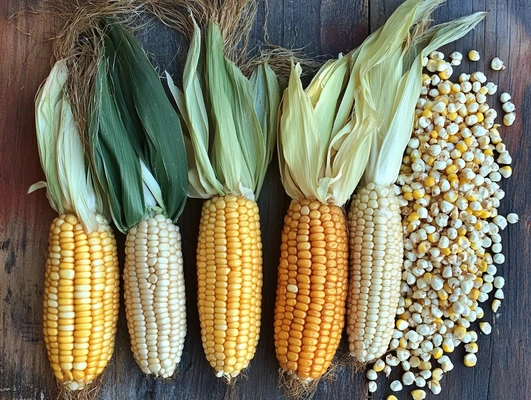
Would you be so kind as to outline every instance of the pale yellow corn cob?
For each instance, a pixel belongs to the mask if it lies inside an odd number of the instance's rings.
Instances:
[[[218,377],[233,378],[246,368],[255,353],[260,331],[262,275],[262,249],[258,208],[255,202],[245,198],[232,195],[221,197],[214,197],[206,201],[203,205],[197,251],[198,305],[203,346],[208,361],[215,370]]]
[[[140,223],[129,230],[126,241],[126,262],[124,270],[124,286],[127,321],[132,350],[136,361],[144,373],[164,378],[172,376],[181,358],[186,332],[185,290],[183,272],[183,262],[179,229],[172,221],[159,214]]]
[[[116,242],[111,228],[102,216],[97,216],[101,228],[87,235],[82,225],[74,214],[66,214],[55,218],[50,228],[48,253],[45,276],[43,325],[45,344],[54,374],[63,385],[70,390],[82,389],[102,373],[113,353],[119,306],[119,271]]]
[[[350,242],[351,261],[347,332],[349,336],[349,351],[359,361],[365,363],[381,357],[387,350],[393,333],[395,316],[400,293],[401,275],[403,260],[403,239],[400,210],[397,198],[392,187],[385,187],[371,183],[358,190],[353,200],[349,214]]]

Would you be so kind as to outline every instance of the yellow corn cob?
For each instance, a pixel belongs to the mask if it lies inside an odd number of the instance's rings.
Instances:
[[[223,197],[215,196],[203,204],[197,251],[198,305],[203,346],[208,361],[215,370],[218,377],[232,378],[238,375],[249,363],[255,353],[260,331],[262,274],[262,249],[258,208],[255,202],[240,196],[228,195]]]
[[[45,343],[54,374],[61,383],[70,390],[82,389],[97,377],[103,370],[112,356],[119,308],[119,271],[116,242],[111,228],[102,216],[98,216],[101,228],[87,235],[77,217],[72,214],[64,214],[54,219],[50,228],[48,257],[46,262],[43,323]]]
[[[170,220],[160,214],[139,223],[129,230],[126,241],[126,262],[124,270],[124,283],[126,314],[132,350],[136,361],[144,373],[166,378],[172,376],[181,358],[186,332],[185,292],[181,246],[181,238],[178,227]]]
[[[283,369],[294,373],[301,379],[318,379],[329,367],[339,344],[344,323],[345,305],[347,294],[348,252],[346,220],[343,209],[339,207],[305,199],[301,201],[292,200],[284,222],[278,278],[275,314],[275,328],[274,335],[277,359]]]
[[[400,293],[401,275],[403,259],[403,239],[400,210],[397,198],[392,187],[385,187],[371,183],[357,192],[353,200],[349,214],[350,247],[351,259],[347,333],[349,337],[349,352],[361,362],[366,363],[380,357],[387,351],[393,332],[395,316]]]

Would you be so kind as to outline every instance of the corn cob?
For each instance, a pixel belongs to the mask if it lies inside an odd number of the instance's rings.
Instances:
[[[92,113],[89,143],[95,163],[97,177],[108,199],[114,221],[119,230],[126,234],[126,261],[124,271],[124,289],[127,322],[134,359],[144,373],[167,379],[174,374],[182,354],[186,332],[185,293],[180,231],[174,223],[182,212],[186,201],[187,177],[186,156],[179,118],[165,94],[157,75],[137,41],[117,23],[105,24],[103,43],[105,57],[100,58],[96,78],[94,103],[102,107]],[[142,75],[141,81],[135,78]],[[113,166],[117,161],[119,168]]]
[[[100,229],[87,234],[77,217],[72,214],[64,214],[54,219],[51,226],[45,276],[43,326],[45,343],[54,374],[70,390],[82,389],[100,375],[112,356],[119,308],[119,272],[116,241],[110,227],[104,218],[99,215]]]
[[[217,196],[206,201],[203,205],[197,249],[198,305],[203,346],[207,359],[220,377],[224,374],[235,375],[248,366],[255,353],[259,335],[261,308],[262,268],[262,250],[258,209],[256,203],[243,197],[229,195],[222,197]]]
[[[282,368],[287,371],[293,371],[301,379],[317,379],[328,369],[339,344],[344,323],[345,302],[347,294],[348,251],[346,223],[343,209],[336,206],[329,206],[316,201],[305,199],[300,201],[292,200],[284,221],[278,277],[274,335],[276,354]]]
[[[276,112],[280,98],[280,91],[276,76],[265,63],[257,67],[248,80],[233,62],[224,55],[224,45],[230,46],[231,38],[224,43],[218,23],[209,19],[218,17],[216,13],[206,19],[208,23],[204,35],[194,22],[194,32],[184,32],[191,36],[190,47],[183,77],[183,92],[179,91],[168,74],[168,83],[188,129],[194,154],[189,173],[190,192],[192,196],[206,199],[202,211],[197,250],[198,306],[203,346],[207,359],[218,377],[231,381],[248,366],[255,353],[261,326],[262,251],[259,211],[256,201],[273,151],[275,139]],[[239,10],[224,9],[224,13],[239,13]],[[198,71],[199,62],[208,67]],[[206,51],[200,51],[203,39]],[[209,127],[216,127],[211,133]]]
[[[293,66],[288,86],[283,95],[278,149],[282,180],[287,193],[293,199],[284,220],[278,277],[274,328],[276,355],[282,370],[282,375],[288,395],[295,397],[311,393],[319,380],[329,369],[339,345],[345,321],[345,306],[348,290],[348,233],[344,205],[359,181],[368,158],[369,134],[355,124],[352,113],[363,113],[363,105],[354,111],[354,89],[358,75],[351,68],[356,55],[350,55],[340,59],[327,62],[304,91],[300,80],[301,66]],[[364,119],[366,131],[371,132],[374,121],[369,114]]]
[[[100,213],[103,208],[100,197],[90,176],[81,139],[73,121],[73,113],[63,91],[68,75],[65,60],[60,60],[54,66],[48,78],[38,94],[36,102],[36,128],[41,162],[47,181],[33,184],[29,192],[46,186],[49,203],[60,215],[51,223],[45,272],[43,314],[43,336],[53,373],[65,389],[72,391],[83,390],[101,374],[112,356],[119,308],[119,273],[116,241],[112,230],[107,221]]]
[[[124,284],[126,315],[132,350],[136,361],[144,373],[165,377],[172,376],[181,356],[186,332],[186,317],[183,266],[179,228],[159,213],[154,217],[145,220],[129,230],[126,241],[126,258],[124,272]]]
[[[370,184],[358,191],[353,199],[348,218],[349,222],[351,258],[349,310],[347,332],[349,336],[350,350],[358,360],[366,362],[373,360],[386,352],[393,333],[395,315],[400,293],[401,274],[403,258],[403,240],[400,210],[397,198],[392,187],[385,187]],[[372,346],[365,346],[368,342]]]
[[[485,13],[478,13],[444,25],[436,26],[423,33],[418,28],[427,22],[433,9],[440,4],[441,0],[407,0],[393,14],[383,27],[366,40],[360,47],[360,54],[371,54],[370,61],[363,64],[364,73],[360,83],[361,91],[366,98],[368,106],[380,114],[381,122],[373,138],[367,167],[364,173],[364,186],[359,189],[353,200],[349,214],[351,262],[347,328],[350,352],[359,362],[366,363],[380,357],[387,351],[392,336],[400,289],[403,258],[403,239],[399,206],[394,187],[399,171],[403,152],[411,136],[416,102],[422,86],[422,62],[427,55],[441,46],[463,36],[484,17]],[[401,64],[399,73],[382,80],[383,71],[391,70]]]

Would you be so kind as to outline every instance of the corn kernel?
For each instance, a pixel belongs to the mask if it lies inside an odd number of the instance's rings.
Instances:
[[[432,353],[431,353],[434,358],[435,359],[439,359],[444,353],[443,349],[439,347],[437,347],[433,349]]]
[[[477,358],[475,354],[471,353],[468,353],[464,358],[464,365],[468,367],[473,367],[475,366],[477,362]]]

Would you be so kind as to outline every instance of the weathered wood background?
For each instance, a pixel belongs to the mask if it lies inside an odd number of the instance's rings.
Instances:
[[[54,215],[42,191],[28,196],[26,188],[43,177],[38,159],[33,117],[34,96],[38,87],[51,68],[51,45],[47,39],[56,31],[58,20],[52,15],[29,15],[13,20],[7,19],[23,7],[43,5],[46,1],[0,0],[0,349],[0,399],[51,399],[57,396],[56,385],[47,361],[41,330],[44,258],[49,224]],[[462,365],[463,349],[458,349],[452,357],[457,368],[442,379],[443,391],[439,398],[454,400],[523,400],[531,398],[530,317],[531,301],[529,232],[530,228],[530,206],[531,92],[529,88],[531,72],[531,8],[526,0],[450,0],[435,13],[435,20],[440,22],[475,11],[490,10],[487,19],[473,32],[447,49],[447,54],[456,49],[464,53],[473,48],[481,51],[482,61],[472,65],[466,62],[456,72],[482,70],[504,91],[510,92],[517,107],[517,122],[501,132],[514,160],[514,175],[505,186],[507,194],[501,205],[501,213],[516,212],[522,217],[520,223],[505,230],[502,234],[507,262],[498,269],[506,279],[506,297],[499,315],[493,321],[493,333],[489,336],[481,335],[479,342],[480,349],[477,368],[469,369]],[[190,201],[179,223],[183,233],[188,305],[188,333],[178,377],[167,384],[142,375],[131,354],[123,309],[120,318],[115,355],[105,374],[101,399],[271,399],[283,397],[277,385],[277,363],[275,358],[272,326],[280,232],[288,200],[279,181],[278,168],[274,160],[260,199],[265,259],[264,272],[262,331],[257,353],[244,377],[230,388],[216,378],[205,359],[199,337],[194,260],[201,201]],[[395,0],[269,0],[268,25],[271,42],[286,46],[306,46],[304,52],[314,55],[346,52],[361,42],[369,32],[380,26],[401,1]],[[181,48],[175,34],[165,28],[157,28],[139,36],[147,50],[155,56],[159,67],[178,73]],[[343,366],[334,382],[322,382],[315,399],[366,399],[364,377]],[[253,40],[260,40],[266,9],[261,1],[258,18],[253,34]],[[506,61],[508,69],[500,73],[489,70],[488,64],[495,55]],[[381,380],[373,399],[383,399],[390,393],[387,380]],[[398,394],[401,399],[410,398],[408,389]],[[345,343],[339,351],[346,352]]]

